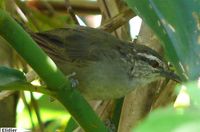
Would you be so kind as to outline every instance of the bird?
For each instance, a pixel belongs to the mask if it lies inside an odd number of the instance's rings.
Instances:
[[[163,77],[166,78],[171,79],[175,81],[180,82],[180,77],[170,70],[166,62],[157,52],[150,48],[146,46],[118,39],[109,33],[99,29],[87,27],[79,26],[60,28],[47,31],[33,33],[29,33],[34,40],[51,58],[70,81],[73,87],[77,88],[84,97],[88,99],[95,100],[100,100],[115,99],[120,98],[126,95],[135,89],[139,87],[144,86]]]

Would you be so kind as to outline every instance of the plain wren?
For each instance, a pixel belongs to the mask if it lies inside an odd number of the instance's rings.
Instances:
[[[54,61],[57,65],[72,81],[76,80],[76,87],[86,98],[91,99],[108,99],[119,98],[126,95],[137,87],[141,87],[162,77],[165,77],[179,82],[179,77],[171,71],[169,69],[166,63],[163,59],[158,53],[146,46],[142,45],[132,44],[128,42],[122,41],[116,38],[110,34],[104,31],[97,29],[86,27],[82,27],[78,26],[73,28],[62,28],[56,29],[49,31],[37,33],[30,33],[33,38],[45,51]]]

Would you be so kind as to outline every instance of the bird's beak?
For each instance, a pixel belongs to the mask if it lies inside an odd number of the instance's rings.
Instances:
[[[161,72],[160,70],[160,75],[167,78],[175,81],[179,83],[181,82],[181,78],[176,74],[170,71],[166,71],[162,70]]]

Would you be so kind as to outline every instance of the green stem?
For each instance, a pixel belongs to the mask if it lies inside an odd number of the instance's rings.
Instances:
[[[0,35],[2,35],[12,46],[31,66],[45,82],[49,82],[47,84],[49,88],[53,89],[51,90],[56,90],[57,88],[61,88],[63,82],[66,82],[66,78],[57,68],[54,62],[47,56],[24,30],[9,16],[4,12],[1,9],[0,14]]]
[[[73,132],[78,126],[78,125],[72,117],[71,117],[67,123],[67,125],[64,131],[65,132]]]
[[[123,104],[124,100],[124,98],[119,98],[121,99],[117,99],[115,102],[115,106],[114,111],[112,117],[112,121],[114,124],[116,128],[117,131],[118,129],[118,127],[121,115],[122,111]]]
[[[65,75],[59,70],[55,64],[39,47],[25,31],[10,17],[7,13],[2,10],[0,10],[0,35],[6,39],[10,44],[27,62],[38,74],[46,83],[48,87],[51,91],[55,91],[55,96],[66,108],[84,130],[88,132],[91,131],[101,132],[108,131],[107,129],[97,116],[96,114],[89,105],[85,99],[81,96],[79,92],[71,88],[70,82],[66,79]]]
[[[35,100],[34,96],[32,92],[30,92],[31,99],[31,103],[35,112],[38,122],[39,126],[41,132],[44,132],[44,127],[40,113],[38,103],[36,99]]]
[[[31,121],[32,127],[32,131],[35,131],[35,125],[33,119],[33,114],[31,110],[31,108],[29,104],[26,99],[24,92],[21,92],[21,97],[25,106],[25,107],[28,111],[29,116]]]
[[[5,90],[14,90],[19,91],[21,90],[26,91],[37,92],[42,93],[46,95],[54,96],[55,94],[55,92],[53,92],[47,89],[43,86],[36,86],[29,84],[31,83],[23,82],[14,82],[16,83],[11,83],[7,85],[1,86],[0,87],[0,91]]]

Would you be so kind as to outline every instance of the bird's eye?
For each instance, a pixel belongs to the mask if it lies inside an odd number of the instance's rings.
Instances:
[[[159,63],[156,61],[151,61],[151,65],[154,69],[155,68],[159,67]]]

